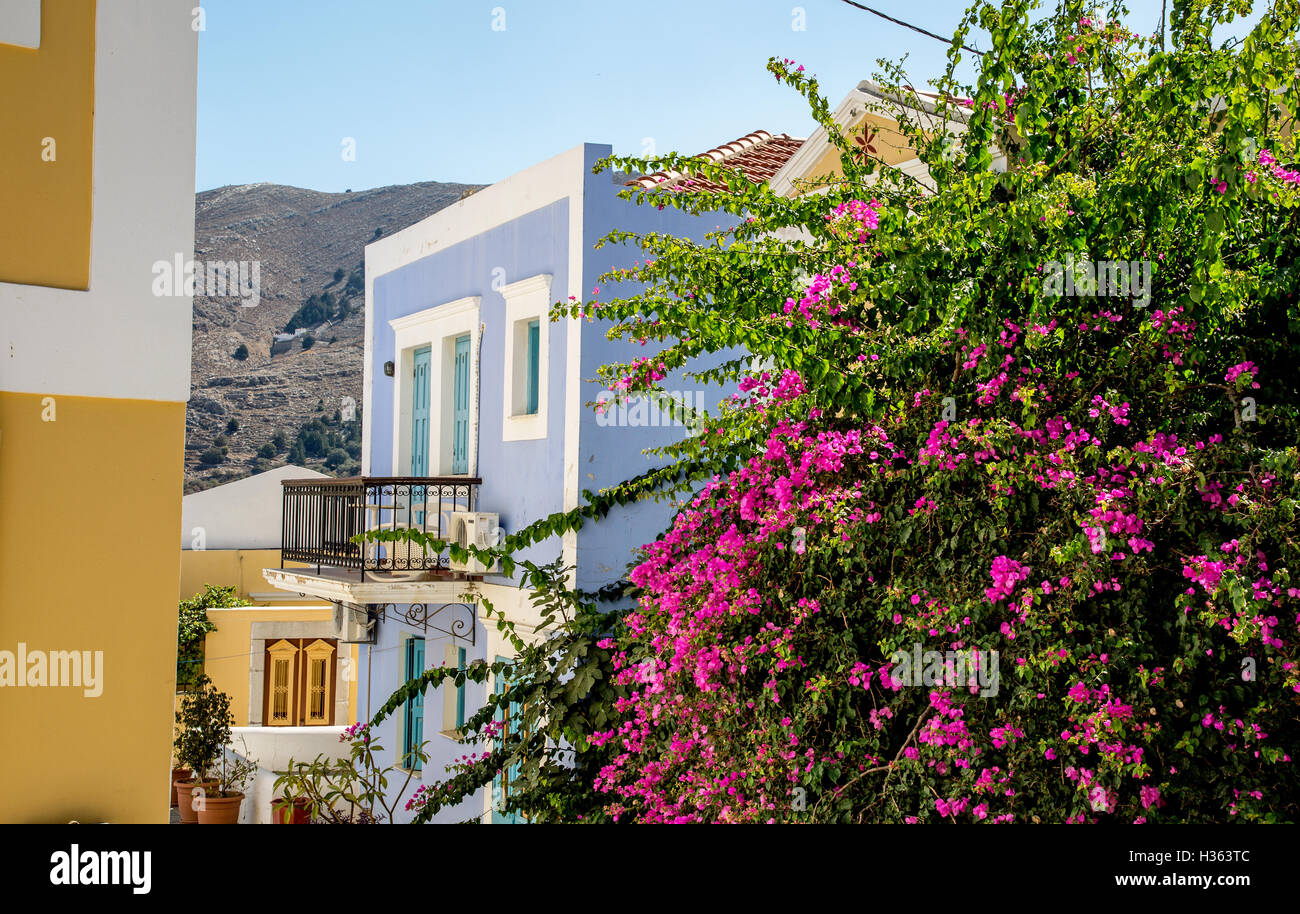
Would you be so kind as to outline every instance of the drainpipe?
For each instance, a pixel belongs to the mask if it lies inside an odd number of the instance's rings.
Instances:
[[[475,403],[473,429],[474,443],[474,463],[471,476],[479,477],[479,449],[480,445],[479,436],[479,413],[481,405],[481,355],[482,345],[485,329],[485,324],[481,322],[479,331],[478,350],[475,359],[474,386]],[[477,497],[474,506],[471,510],[477,510]]]

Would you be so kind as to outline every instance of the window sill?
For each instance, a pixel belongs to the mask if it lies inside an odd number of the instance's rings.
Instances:
[[[545,413],[539,411],[539,413],[514,415],[506,416],[503,423],[503,441],[528,440],[542,440],[547,438],[546,418]]]

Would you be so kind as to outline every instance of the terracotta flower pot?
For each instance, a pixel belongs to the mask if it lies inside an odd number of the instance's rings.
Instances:
[[[311,824],[311,801],[306,797],[298,797],[291,800],[282,797],[275,800],[272,806],[272,824]]]
[[[215,780],[201,782],[193,778],[177,779],[173,785],[177,794],[178,811],[181,819],[181,824],[198,824],[198,813],[194,806],[195,799],[192,793],[201,788],[203,792],[201,796],[202,802],[207,803],[207,796],[215,792],[220,783]]]
[[[187,768],[173,768],[171,771],[170,786],[170,804],[171,808],[178,808],[178,802],[177,791],[175,785],[175,781],[189,779],[192,775],[192,771]]]
[[[226,797],[211,795],[207,796],[197,811],[198,824],[237,824],[241,806],[245,796],[242,792]]]

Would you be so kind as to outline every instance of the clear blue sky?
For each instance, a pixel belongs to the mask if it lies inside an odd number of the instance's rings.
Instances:
[[[197,189],[265,181],[331,191],[433,180],[489,184],[584,141],[612,144],[618,154],[639,154],[648,136],[660,151],[695,153],[759,129],[806,136],[814,127],[803,100],[764,72],[768,56],[794,57],[818,77],[833,105],[861,80],[878,72],[877,59],[908,57],[907,68],[918,87],[944,70],[946,45],[833,0],[660,0],[654,3],[581,0],[206,0],[206,29],[200,36]],[[866,4],[940,34],[950,35],[966,5],[965,0],[868,0]],[[1160,0],[1133,0],[1131,27],[1154,31],[1159,20]],[[356,161],[342,159],[344,138],[356,140]],[[505,30],[493,30],[495,8],[505,11]],[[804,10],[804,30],[797,30],[795,8]]]

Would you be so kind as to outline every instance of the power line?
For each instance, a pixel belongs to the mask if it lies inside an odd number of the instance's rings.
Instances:
[[[871,13],[890,22],[904,27],[936,40],[951,44],[951,38],[947,38],[874,9],[852,0],[842,0],[847,4],[860,10]],[[961,45],[962,49],[981,56],[986,53],[965,45]]]

